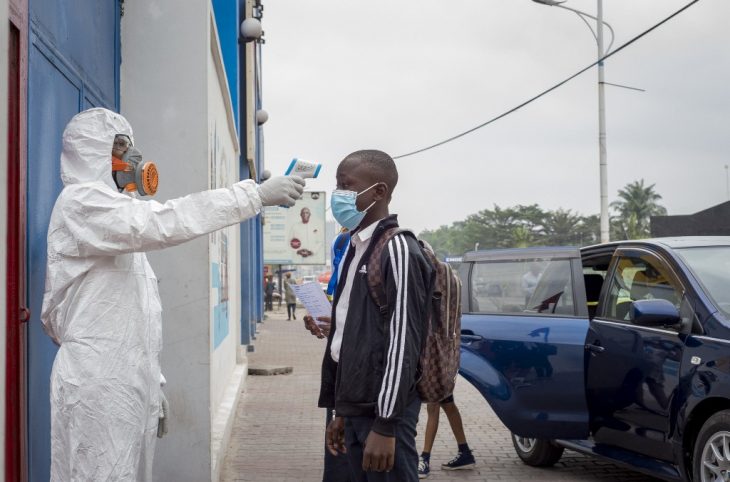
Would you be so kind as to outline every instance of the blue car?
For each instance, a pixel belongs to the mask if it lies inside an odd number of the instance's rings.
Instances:
[[[610,243],[583,248],[534,248],[467,252],[459,269],[463,281],[460,373],[479,390],[512,435],[514,448],[525,464],[547,467],[557,462],[566,448],[608,460],[662,479],[702,482],[730,480],[730,237],[686,237]]]

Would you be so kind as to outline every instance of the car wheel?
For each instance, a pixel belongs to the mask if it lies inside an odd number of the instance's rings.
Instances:
[[[551,466],[558,462],[564,452],[564,448],[556,445],[550,440],[521,437],[513,433],[511,433],[514,447],[520,459],[529,466],[544,467]]]
[[[692,464],[695,482],[703,482],[726,481],[730,480],[730,410],[724,410],[713,415],[704,424],[697,437]]]

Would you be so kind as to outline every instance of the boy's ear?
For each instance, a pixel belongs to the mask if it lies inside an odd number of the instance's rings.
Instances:
[[[377,184],[374,188],[377,200],[383,199],[387,199],[389,196],[389,188],[387,184],[383,182]]]

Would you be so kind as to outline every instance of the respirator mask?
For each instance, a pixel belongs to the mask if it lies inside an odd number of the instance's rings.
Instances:
[[[158,171],[156,166],[152,161],[144,162],[140,151],[134,147],[129,137],[125,135],[119,135],[115,136],[112,152],[112,176],[120,192],[138,192],[140,196],[154,195],[158,188]]]

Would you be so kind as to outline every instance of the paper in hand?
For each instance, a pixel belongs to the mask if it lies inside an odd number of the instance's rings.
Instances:
[[[330,303],[318,282],[313,281],[298,285],[292,284],[291,286],[298,299],[301,301],[305,308],[318,324],[322,324],[317,319],[320,317],[331,317],[332,307]]]

